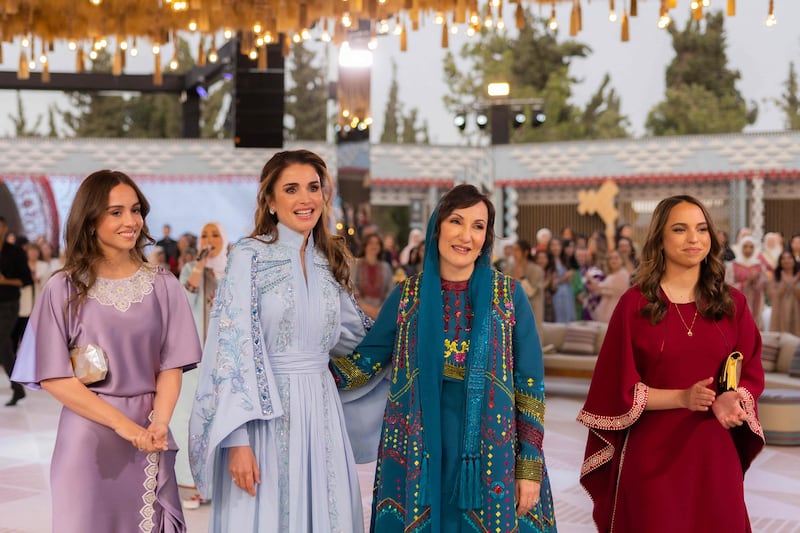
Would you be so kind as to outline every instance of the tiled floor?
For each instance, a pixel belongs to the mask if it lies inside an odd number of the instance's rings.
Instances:
[[[6,379],[4,375],[0,379],[0,533],[45,533],[50,531],[50,503],[48,489],[48,467],[55,435],[59,406],[46,392],[29,392],[28,397],[13,408],[2,407],[10,393]],[[574,421],[587,385],[584,381],[549,379],[545,450],[552,479],[559,530],[563,533],[588,533],[594,531],[590,516],[591,503],[578,483],[578,471],[583,452],[586,432]],[[746,478],[746,495],[754,530],[763,533],[800,533],[800,447],[767,447],[756,460]],[[185,512],[191,533],[201,533],[207,530],[208,506],[203,506],[198,510]],[[369,510],[373,465],[359,467],[365,512]]]

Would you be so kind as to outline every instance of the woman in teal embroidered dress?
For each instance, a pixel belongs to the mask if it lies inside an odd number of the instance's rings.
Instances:
[[[471,185],[458,185],[445,196],[429,222],[424,269],[397,286],[385,303],[372,329],[352,355],[334,358],[331,367],[340,388],[358,387],[387,366],[393,364],[388,401],[385,410],[374,489],[371,530],[377,532],[556,532],[552,497],[542,449],[544,407],[543,369],[540,343],[529,301],[516,280],[491,269],[489,261],[493,243],[494,208],[488,198]]]

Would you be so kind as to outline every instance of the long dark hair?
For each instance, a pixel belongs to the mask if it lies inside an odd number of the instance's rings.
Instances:
[[[277,216],[269,213],[269,200],[274,197],[274,187],[284,170],[291,165],[308,165],[313,167],[320,180],[324,202],[321,215],[312,231],[316,248],[321,251],[328,261],[334,278],[347,290],[351,290],[349,260],[350,254],[342,237],[330,233],[327,225],[332,184],[326,164],[320,156],[308,150],[301,150],[277,152],[263,167],[260,177],[254,230],[249,236],[257,238],[266,237],[265,243],[273,243],[278,239]]]
[[[480,192],[475,186],[468,184],[462,184],[454,187],[445,195],[439,207],[438,215],[435,222],[434,240],[438,242],[439,235],[442,222],[456,210],[470,207],[482,202],[487,206],[488,216],[485,241],[480,254],[490,253],[493,249],[495,237],[494,231],[495,213],[495,209],[491,201],[487,195]]]
[[[88,292],[97,280],[96,266],[104,257],[95,234],[96,225],[107,210],[111,190],[118,185],[127,185],[133,189],[139,202],[142,219],[142,225],[136,244],[130,251],[131,259],[140,264],[147,262],[144,252],[144,247],[155,242],[149,233],[146,217],[150,210],[150,204],[133,180],[127,175],[119,171],[101,170],[89,175],[78,188],[67,219],[65,231],[65,264],[62,270],[66,273],[77,290],[77,294],[73,299],[78,307],[85,299]]]
[[[655,208],[646,240],[642,250],[640,266],[634,275],[633,284],[638,285],[647,302],[642,311],[642,315],[650,318],[653,324],[660,322],[666,313],[667,303],[660,297],[660,282],[667,263],[663,253],[663,235],[670,212],[678,204],[689,203],[700,208],[707,224],[710,241],[710,250],[705,259],[701,262],[699,279],[695,289],[695,298],[700,314],[707,318],[718,320],[725,316],[732,316],[735,310],[728,286],[725,282],[725,266],[720,257],[721,245],[713,221],[704,205],[698,200],[688,195],[677,195],[662,200]]]
[[[784,255],[788,255],[793,261],[793,269],[792,273],[793,275],[800,271],[800,263],[795,258],[791,250],[787,248],[783,250],[779,256],[777,264],[774,270],[774,275],[775,281],[780,282],[782,278],[783,274],[783,270],[780,263],[782,262]]]

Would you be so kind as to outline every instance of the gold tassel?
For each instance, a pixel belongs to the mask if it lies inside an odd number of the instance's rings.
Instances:
[[[727,5],[727,15],[730,16],[735,16],[736,14],[736,4],[735,0],[728,0]]]
[[[405,24],[404,23],[401,27],[400,40],[400,51],[402,52],[406,52],[407,50],[407,33]]]
[[[576,36],[578,32],[577,11],[575,3],[573,3],[570,15],[570,19],[569,36]]]
[[[266,71],[268,67],[267,45],[265,44],[258,48],[257,67],[259,70]]]
[[[204,67],[206,64],[206,60],[205,43],[202,35],[198,47],[198,54],[196,64],[196,66],[200,67]]]
[[[124,53],[118,46],[113,57],[112,68],[112,75],[117,76],[121,75],[122,71],[122,54]]]
[[[160,52],[154,54],[154,65],[153,84],[159,86],[163,85],[163,80],[162,67],[160,59]]]
[[[629,26],[628,15],[627,10],[623,8],[622,22],[621,41],[624,42],[628,42],[630,37],[629,36]]]
[[[291,48],[291,42],[289,37],[288,34],[284,34],[282,44],[282,55],[284,58],[289,56]]]
[[[582,10],[580,0],[577,0],[577,16],[578,28],[578,32],[582,32]]]
[[[673,9],[677,8],[677,1],[679,0],[667,0],[668,4],[668,9]]]
[[[442,31],[441,44],[442,48],[448,48],[449,44],[449,31],[447,21],[444,21],[443,25],[442,26]]]
[[[50,81],[49,65],[49,61],[45,61],[42,66],[42,70],[41,81],[44,83],[49,83]]]
[[[638,16],[638,9],[637,0],[630,0],[630,16]]]
[[[79,46],[76,51],[76,62],[75,67],[76,73],[85,73],[85,55],[83,47]]]
[[[30,72],[29,68],[28,59],[26,55],[24,49],[20,53],[19,63],[17,75],[17,78],[21,80],[28,80],[30,77]]]
[[[525,20],[523,7],[521,2],[517,2],[517,7],[515,13],[515,24],[517,29],[522,29],[525,25]]]
[[[703,18],[703,13],[702,6],[703,5],[698,2],[698,6],[697,8],[693,10],[692,16],[693,20],[697,21],[701,21]]]
[[[0,43],[0,64],[4,63],[3,62],[3,45],[1,41]]]

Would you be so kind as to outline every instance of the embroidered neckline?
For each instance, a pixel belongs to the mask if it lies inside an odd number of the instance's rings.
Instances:
[[[152,292],[157,268],[150,265],[145,264],[133,275],[127,278],[111,279],[98,277],[86,295],[102,305],[111,306],[122,312],[127,311],[133,303],[139,303],[143,301],[144,297]]]

